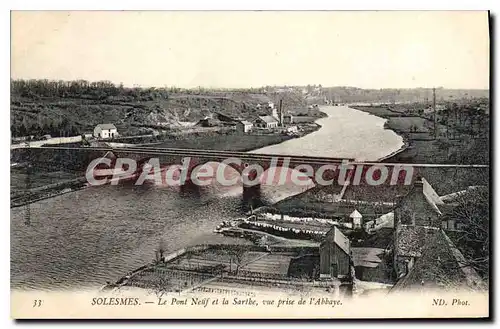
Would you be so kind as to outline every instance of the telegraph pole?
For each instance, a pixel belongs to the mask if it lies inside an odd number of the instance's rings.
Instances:
[[[436,102],[435,87],[433,87],[433,104],[434,122],[434,137],[436,140],[437,136],[437,117],[436,106]]]

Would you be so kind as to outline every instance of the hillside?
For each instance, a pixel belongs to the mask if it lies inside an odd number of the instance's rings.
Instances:
[[[125,134],[136,134],[148,127],[168,129],[184,126],[189,123],[193,123],[215,112],[222,113],[234,117],[249,118],[258,114],[255,105],[283,99],[283,108],[290,109],[305,108],[305,103],[301,95],[275,94],[265,94],[258,91],[238,91],[184,90],[173,88],[127,88],[107,82],[28,80],[11,81],[11,131],[13,136],[36,135],[50,134],[54,136],[73,135],[91,132],[97,123],[114,123]]]

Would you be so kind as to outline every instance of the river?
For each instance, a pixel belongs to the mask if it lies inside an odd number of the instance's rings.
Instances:
[[[180,193],[179,188],[147,186],[109,186],[94,187],[37,202],[30,206],[30,225],[26,224],[24,207],[11,209],[11,287],[17,289],[39,289],[43,290],[95,288],[101,286],[108,281],[114,281],[127,272],[151,261],[154,257],[154,252],[161,244],[170,252],[191,244],[209,241],[249,243],[244,240],[227,238],[211,233],[217,223],[241,215],[241,186],[224,187],[210,186],[195,193]],[[361,160],[374,160],[398,149],[402,144],[402,139],[392,132],[383,129],[384,119],[345,107],[322,107],[329,117],[317,120],[322,127],[317,131],[303,137],[253,151],[264,153],[298,154],[353,158]],[[303,191],[291,186],[273,187],[263,189],[263,196],[273,201]]]
[[[302,155],[341,158],[353,158],[360,161],[374,161],[387,155],[403,146],[403,138],[392,131],[384,129],[385,119],[377,117],[368,113],[352,109],[345,106],[324,106],[320,109],[329,116],[316,121],[322,128],[299,139],[292,139],[279,144],[265,147],[251,152],[257,153],[280,154],[298,154]]]

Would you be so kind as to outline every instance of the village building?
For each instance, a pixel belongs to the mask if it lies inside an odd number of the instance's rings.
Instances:
[[[448,228],[452,219],[448,216],[443,215],[447,206],[439,197],[430,184],[423,178],[419,178],[407,195],[403,197],[394,211],[394,222],[395,226],[394,233],[393,263],[396,279],[395,290],[414,288],[434,288],[438,286],[461,286],[465,284],[471,288],[479,288],[484,284],[473,268],[467,265],[461,252],[456,248],[443,229]]]
[[[272,108],[271,115],[274,118],[279,122],[280,121],[280,117],[278,111],[278,109],[274,108]]]
[[[349,278],[351,271],[351,254],[350,241],[335,225],[326,235],[319,248],[320,258],[320,279],[331,279],[335,278],[342,279]]]
[[[259,118],[254,121],[254,125],[255,127],[272,129],[282,125],[283,127],[284,117],[280,107],[280,109],[276,108],[274,102],[268,102],[268,105],[261,111],[259,111]],[[258,104],[257,109],[258,110],[262,109],[262,106],[258,106],[261,104]]]
[[[352,225],[353,229],[362,229],[362,215],[355,209],[349,216],[352,221]]]
[[[250,132],[252,131],[253,125],[251,122],[244,120],[240,121],[239,120],[236,124],[236,129],[245,133]]]
[[[104,139],[117,137],[118,135],[117,129],[114,124],[98,124],[94,129],[94,137]]]
[[[268,115],[264,116],[259,116],[255,121],[255,126],[258,127],[262,128],[273,129],[278,127],[278,120],[272,116]]]
[[[477,291],[487,289],[487,286],[474,269],[468,264],[463,255],[452,242],[443,230],[436,228],[418,228],[414,227],[413,229],[401,228],[407,231],[404,238],[411,238],[404,241],[411,242],[403,251],[399,251],[407,254],[409,259],[406,265],[405,273],[399,279],[390,291],[392,293],[401,291],[416,290],[436,291],[437,289],[452,290],[460,290],[467,289],[468,291],[475,290]],[[415,239],[416,236],[420,236],[420,239]]]
[[[418,178],[414,183],[408,194],[402,198],[395,210],[395,217],[403,224],[407,225],[440,227],[440,217],[442,213],[438,206],[444,205],[444,203],[429,183],[423,178]]]
[[[417,178],[409,192],[400,201],[398,205],[394,210],[395,221],[394,254],[394,264],[396,275],[398,278],[407,274],[409,270],[413,265],[415,258],[421,256],[421,250],[427,237],[435,233],[441,225],[440,218],[442,214],[438,206],[444,204],[428,182],[423,178]]]

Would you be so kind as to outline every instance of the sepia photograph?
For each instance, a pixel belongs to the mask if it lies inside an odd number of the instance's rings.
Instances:
[[[480,11],[14,11],[10,12],[10,298],[12,319],[252,319],[489,318],[491,177],[490,12]]]

